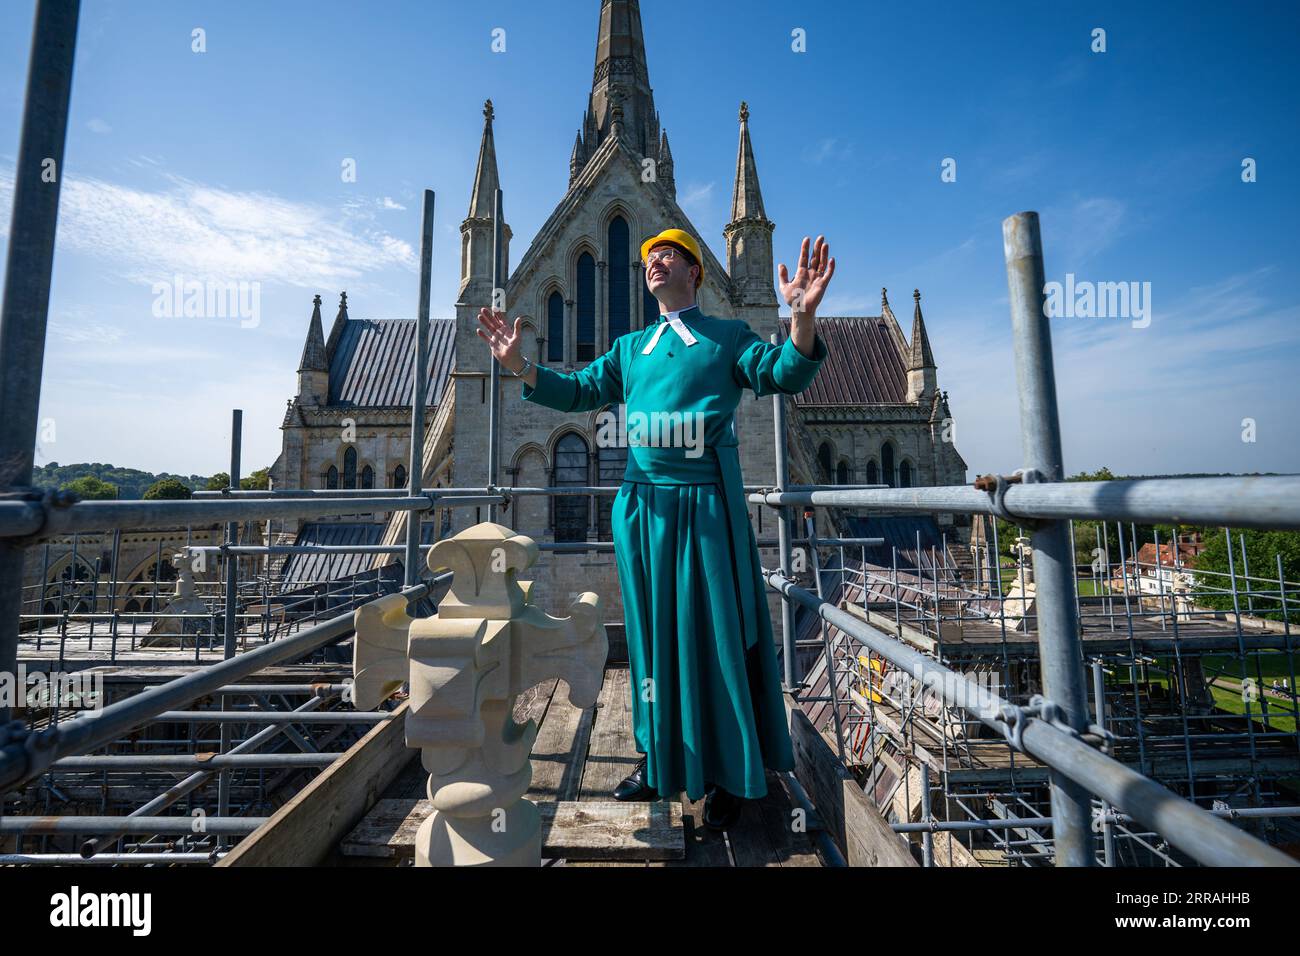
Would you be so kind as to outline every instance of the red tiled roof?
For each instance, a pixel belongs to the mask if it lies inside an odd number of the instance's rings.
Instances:
[[[891,329],[889,320],[883,317],[819,317],[816,322],[818,333],[825,342],[829,355],[809,388],[794,397],[798,406],[852,405],[901,403],[905,401],[907,389],[907,368],[900,348],[902,336]],[[780,317],[782,336],[788,337],[791,323],[787,317]]]
[[[1178,564],[1189,565],[1194,564],[1194,560],[1204,548],[1203,544],[1191,542],[1179,542],[1178,547]],[[1156,546],[1153,541],[1142,545],[1138,552],[1137,559],[1139,564],[1148,564],[1154,566],[1157,562]],[[1159,564],[1164,567],[1170,567],[1175,564],[1174,551],[1170,543],[1161,543],[1159,547]]]

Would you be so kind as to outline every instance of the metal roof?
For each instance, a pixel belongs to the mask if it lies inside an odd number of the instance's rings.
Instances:
[[[846,556],[889,569],[893,561],[891,550],[897,549],[898,570],[915,572],[919,566],[922,576],[932,575],[935,569],[930,550],[937,556],[941,575],[951,572],[950,562],[943,557],[944,536],[933,515],[849,515],[845,517],[848,537],[881,537],[885,542],[879,546],[855,547],[846,548]],[[918,535],[921,549],[918,553]]]
[[[329,378],[329,404],[362,407],[409,407],[413,390],[411,371],[415,340],[416,322],[412,320],[349,320],[345,322],[330,361]],[[440,400],[448,378],[454,367],[455,337],[456,325],[453,319],[432,319],[430,323],[427,405],[434,406]]]
[[[342,553],[291,554],[283,569],[282,576],[285,587],[344,579],[370,569],[374,559],[374,554]],[[304,523],[294,544],[301,545],[381,545],[386,523],[360,522],[317,521]],[[421,524],[422,544],[433,544],[437,539],[437,526],[430,521]],[[401,564],[401,556],[393,555],[393,563]]]
[[[885,404],[904,403],[907,391],[907,364],[888,319],[881,317],[819,317],[816,323],[818,333],[826,344],[828,355],[820,371],[808,388],[794,397],[797,406]],[[782,336],[789,337],[790,323],[789,317],[780,317]]]

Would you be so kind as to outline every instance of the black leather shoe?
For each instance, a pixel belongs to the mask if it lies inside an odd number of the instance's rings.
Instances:
[[[642,756],[631,773],[613,791],[613,798],[620,801],[629,801],[652,800],[658,798],[657,791],[646,782],[646,757]]]
[[[713,830],[727,830],[735,826],[739,820],[746,799],[735,795],[718,786],[706,796],[703,812],[703,821],[706,827]]]

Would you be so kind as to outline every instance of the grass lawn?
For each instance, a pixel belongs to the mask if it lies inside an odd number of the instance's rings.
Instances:
[[[1239,691],[1211,684],[1210,690],[1217,707],[1227,713],[1245,715],[1245,704]],[[1271,730],[1295,733],[1296,722],[1294,717],[1279,714],[1279,710],[1291,710],[1290,699],[1269,698],[1270,715],[1268,725]],[[1171,687],[1169,674],[1156,669],[1157,665],[1150,665],[1147,670],[1148,681],[1176,697],[1178,688]],[[1116,669],[1115,675],[1107,678],[1107,688],[1128,688],[1127,667]],[[1251,703],[1251,717],[1259,723],[1263,724],[1262,701],[1258,698]],[[1213,672],[1227,680],[1240,681],[1239,663],[1235,672],[1230,669]],[[1162,658],[1158,666],[1173,665],[1172,659]],[[1207,679],[1212,675],[1208,667],[1209,655],[1204,665]],[[1236,664],[1238,659],[1229,657],[1230,664]]]

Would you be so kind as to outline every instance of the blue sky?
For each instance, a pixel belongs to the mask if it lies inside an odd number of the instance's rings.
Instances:
[[[1067,472],[1107,467],[1118,473],[1300,471],[1298,244],[1297,123],[1296,4],[940,3],[932,4],[725,2],[693,5],[646,0],[641,4],[652,88],[673,148],[680,203],[716,254],[729,210],[740,100],[745,98],[778,261],[792,262],[803,234],[825,233],[839,265],[823,315],[878,315],[882,285],[909,333],[913,288],[920,288],[942,387],[949,392],[958,446],[974,474],[1021,465],[1000,220],[1026,208],[1041,213],[1048,280],[1150,283],[1151,322],[1143,329],[1125,317],[1053,319]],[[97,461],[191,474],[226,468],[230,407],[244,408],[246,470],[273,461],[314,294],[322,294],[327,324],[346,288],[353,318],[414,317],[420,189],[438,192],[432,313],[450,318],[459,273],[458,226],[466,213],[486,96],[495,101],[497,150],[515,263],[565,191],[571,145],[590,89],[599,0],[456,3],[85,1],[79,34],[41,415],[51,422],[36,461]],[[0,7],[0,246],[6,239],[34,3],[12,0]],[[260,281],[260,321],[155,317],[151,283],[174,276]],[[1257,182],[1242,183],[1242,159],[1257,161]],[[207,52],[191,52],[193,28],[206,31]],[[791,51],[793,29],[806,30],[806,53]],[[357,182],[342,182],[341,163],[355,158]],[[1106,29],[1106,52],[1091,52],[1095,27]],[[492,53],[492,30],[505,29],[506,52]],[[956,182],[940,180],[946,158],[956,160]],[[1255,441],[1243,441],[1243,418],[1255,421]]]

